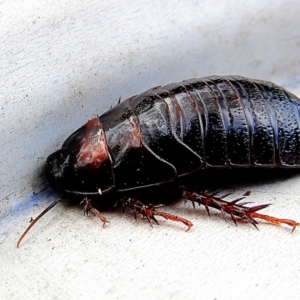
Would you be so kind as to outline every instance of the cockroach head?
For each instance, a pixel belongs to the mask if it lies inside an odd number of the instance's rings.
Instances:
[[[47,158],[46,165],[46,175],[50,184],[68,193],[79,195],[98,195],[110,190],[114,187],[114,181],[111,158],[107,147],[105,135],[99,117],[91,120],[72,134],[63,144],[61,149],[53,153]]]

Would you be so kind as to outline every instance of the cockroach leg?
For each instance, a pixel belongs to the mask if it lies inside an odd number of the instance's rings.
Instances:
[[[102,215],[100,213],[97,209],[93,207],[91,200],[86,197],[79,204],[84,206],[84,214],[88,215],[89,210],[90,211],[95,215],[93,216],[99,217],[103,224],[103,228],[107,222],[108,223],[110,222]]]
[[[187,231],[194,225],[188,220],[175,215],[174,215],[157,210],[157,208],[161,208],[165,205],[146,205],[144,204],[140,201],[136,199],[132,198],[123,198],[119,200],[122,203],[123,207],[123,213],[126,207],[128,207],[132,209],[135,219],[137,218],[137,214],[141,214],[144,218],[145,216],[152,227],[152,221],[159,225],[159,224],[155,216],[159,216],[172,221],[180,222],[187,226]]]
[[[231,218],[236,225],[237,225],[236,217],[248,220],[254,227],[258,229],[258,222],[254,219],[262,219],[269,223],[277,225],[285,224],[292,227],[292,233],[300,223],[295,221],[287,219],[281,219],[266,215],[258,213],[256,212],[269,206],[269,204],[264,204],[251,207],[244,206],[250,202],[237,203],[246,197],[239,198],[232,201],[227,201],[223,200],[227,195],[219,197],[214,196],[216,193],[212,194],[208,194],[205,192],[199,192],[199,193],[187,191],[185,187],[182,187],[182,194],[185,199],[192,201],[194,208],[196,202],[200,205],[204,205],[208,214],[209,214],[209,207],[211,207],[220,210],[226,222],[226,214],[230,215]]]
[[[272,224],[278,225],[285,224],[292,227],[292,234],[298,225],[299,227],[299,223],[293,220],[287,219],[281,219],[266,215],[262,214],[259,214],[255,212],[254,211],[251,215],[252,218],[259,218],[264,220]]]

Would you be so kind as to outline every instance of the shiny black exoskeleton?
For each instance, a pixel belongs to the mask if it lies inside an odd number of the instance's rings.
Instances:
[[[124,191],[162,184],[171,181],[177,177],[187,175],[199,169],[236,167],[240,168],[255,167],[271,168],[276,167],[300,167],[300,100],[294,95],[273,83],[236,76],[211,76],[199,79],[190,79],[182,82],[154,88],[124,101],[99,117],[91,120],[71,135],[64,143],[61,149],[49,156],[47,160],[47,174],[49,181],[63,190],[73,194],[86,195],[95,195],[113,190]]]

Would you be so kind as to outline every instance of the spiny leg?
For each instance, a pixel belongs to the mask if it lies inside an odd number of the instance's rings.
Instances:
[[[179,222],[180,222],[187,226],[187,231],[194,225],[188,220],[175,215],[174,215],[157,210],[157,208],[161,208],[165,205],[157,205],[155,206],[150,204],[148,205],[144,204],[140,201],[136,199],[132,198],[126,198],[119,199],[123,206],[123,213],[126,207],[128,207],[132,209],[135,219],[137,219],[137,214],[141,214],[144,218],[145,216],[152,227],[152,222],[150,221],[153,221],[157,224],[159,224],[155,216],[160,216],[168,220]]]
[[[202,204],[205,208],[209,216],[209,207],[211,207],[220,210],[226,222],[226,214],[230,215],[231,218],[237,226],[236,217],[248,220],[252,225],[258,229],[257,226],[258,222],[254,218],[262,219],[272,224],[278,225],[285,224],[292,227],[292,233],[299,224],[295,221],[287,219],[281,219],[266,215],[256,212],[269,206],[269,204],[258,205],[253,207],[244,206],[250,202],[237,203],[246,197],[239,198],[232,201],[225,201],[224,198],[231,194],[229,194],[219,197],[215,197],[216,193],[210,194],[210,195],[204,192],[199,192],[199,193],[187,191],[185,187],[182,187],[182,194],[185,199],[192,201],[193,206],[195,209],[195,203]]]
[[[91,200],[86,197],[80,203],[80,205],[84,205],[84,214],[88,215],[89,210],[90,211],[95,215],[93,216],[99,217],[103,224],[103,228],[107,222],[108,223],[110,222],[102,215],[100,213],[97,209],[93,207]]]

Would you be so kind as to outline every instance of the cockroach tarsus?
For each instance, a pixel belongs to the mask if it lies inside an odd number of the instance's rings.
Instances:
[[[239,76],[211,76],[198,79],[191,79],[177,83],[156,87],[122,102],[99,117],[90,120],[67,138],[60,149],[49,156],[46,161],[46,176],[52,186],[63,192],[81,197],[85,213],[91,212],[101,220],[104,225],[109,222],[93,205],[102,201],[101,195],[115,191],[120,193],[152,187],[172,182],[176,179],[205,169],[236,168],[300,168],[300,100],[294,95],[282,88],[270,82],[251,79]],[[268,204],[247,207],[248,202],[241,202],[250,192],[245,192],[244,197],[229,201],[223,200],[227,195],[220,197],[206,192],[190,191],[182,186],[182,195],[185,200],[205,207],[209,215],[209,208],[220,210],[225,220],[227,214],[237,225],[237,219],[244,219],[257,228],[258,222],[254,219],[261,219],[276,225],[285,224],[292,227],[292,232],[300,224],[292,220],[281,219],[258,213],[262,209],[266,208]],[[140,199],[126,196],[119,199],[124,209],[128,207],[132,210],[135,217],[139,214],[146,218],[150,224],[158,223],[156,216],[182,223],[189,229],[194,225],[189,220],[161,211],[161,206],[144,204]],[[19,240],[17,246],[35,223],[62,199],[57,199],[32,221]]]

